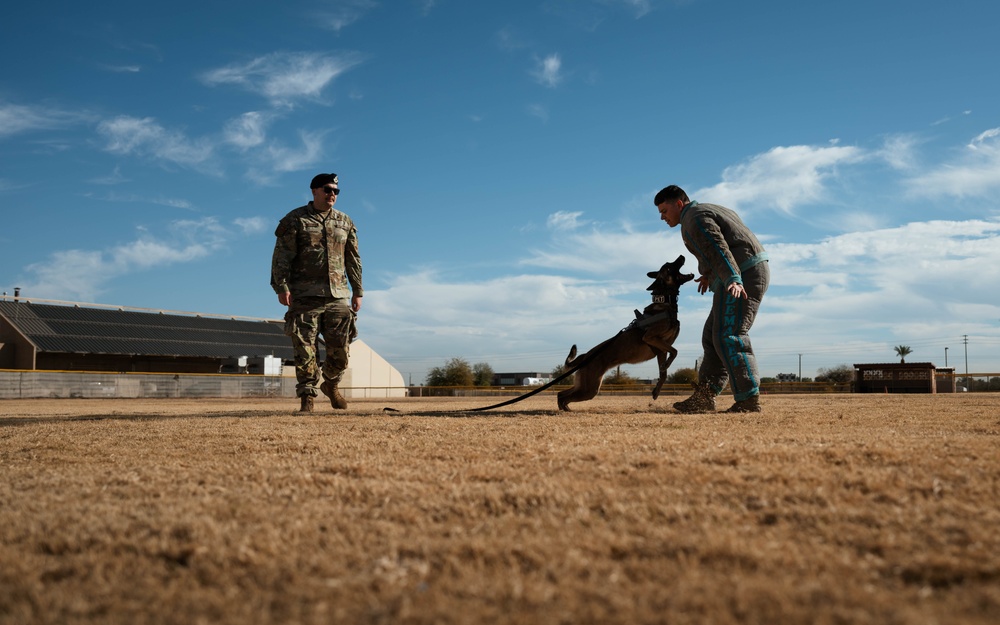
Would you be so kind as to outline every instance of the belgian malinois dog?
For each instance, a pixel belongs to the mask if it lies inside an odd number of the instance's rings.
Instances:
[[[646,274],[655,281],[646,289],[652,292],[652,303],[641,312],[635,310],[636,318],[629,327],[595,347],[591,351],[577,357],[577,346],[573,345],[565,362],[567,369],[585,359],[590,359],[574,374],[574,387],[558,392],[558,407],[568,412],[570,403],[590,400],[599,392],[605,372],[621,364],[638,364],[656,357],[659,365],[659,378],[652,394],[653,400],[657,398],[665,380],[667,370],[676,357],[678,352],[672,346],[679,333],[680,325],[677,316],[678,307],[677,300],[680,287],[694,278],[694,274],[681,274],[680,270],[686,259],[681,254],[675,261],[664,264],[658,271]]]

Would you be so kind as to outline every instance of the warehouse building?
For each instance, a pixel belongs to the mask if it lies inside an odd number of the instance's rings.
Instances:
[[[42,303],[4,299],[0,303],[0,370],[112,372],[122,374],[236,374],[294,377],[292,348],[281,321],[106,307],[88,304]],[[350,365],[341,384],[346,397],[405,396],[402,375],[360,339],[351,344]]]

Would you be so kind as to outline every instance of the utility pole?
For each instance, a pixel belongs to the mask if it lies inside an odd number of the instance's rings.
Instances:
[[[946,369],[948,365],[948,347],[945,347],[944,349],[945,357],[945,361],[944,365]]]
[[[798,382],[802,382],[802,353],[798,354]]]
[[[965,348],[965,366],[966,388],[967,390],[971,391],[971,386],[969,378],[968,363],[968,335],[963,335],[963,341]]]

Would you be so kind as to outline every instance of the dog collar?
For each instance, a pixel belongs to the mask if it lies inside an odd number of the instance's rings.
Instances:
[[[677,301],[677,295],[672,295],[661,294],[657,295],[652,295],[652,304],[661,304],[672,303]]]

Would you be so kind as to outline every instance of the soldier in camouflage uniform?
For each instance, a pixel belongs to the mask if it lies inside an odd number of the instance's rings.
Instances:
[[[333,208],[340,190],[337,174],[315,175],[310,184],[313,200],[306,205],[295,209],[282,218],[275,232],[276,240],[272,260],[271,283],[280,303],[289,307],[285,317],[285,333],[291,337],[295,353],[296,391],[301,400],[301,412],[312,412],[317,388],[329,397],[333,408],[344,409],[348,404],[337,388],[348,365],[350,343],[356,336],[355,319],[363,301],[362,270],[356,229],[349,216]],[[317,341],[321,334],[325,343],[326,359],[322,367],[323,382],[321,386]]]
[[[736,402],[727,412],[760,412],[758,367],[748,334],[769,284],[768,255],[758,240],[734,211],[721,206],[691,201],[680,187],[671,185],[658,192],[654,200],[662,219],[672,228],[680,225],[684,244],[698,259],[700,276],[697,280],[700,293],[714,292],[712,308],[703,330],[702,341],[704,352],[699,371],[699,381],[691,398],[674,404],[676,410],[689,413],[715,411],[715,399],[729,382]]]

